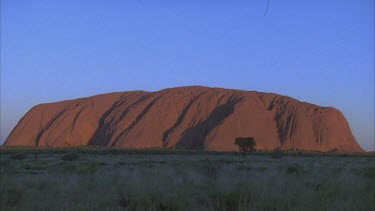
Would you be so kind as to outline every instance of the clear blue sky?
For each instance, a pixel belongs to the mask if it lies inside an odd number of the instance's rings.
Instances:
[[[130,90],[157,90],[170,87],[189,85],[199,85],[278,93],[323,106],[332,106],[341,110],[348,120],[354,134],[361,146],[367,150],[374,150],[374,0],[270,0],[268,14],[264,16],[267,0],[110,0],[1,0],[1,143],[5,140],[11,130],[25,113],[36,104],[94,95],[101,93]]]

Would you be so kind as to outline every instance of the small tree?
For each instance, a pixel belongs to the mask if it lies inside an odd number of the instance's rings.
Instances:
[[[239,137],[235,139],[235,145],[237,145],[238,146],[240,151],[244,153],[249,152],[255,151],[256,144],[254,138],[252,137]]]

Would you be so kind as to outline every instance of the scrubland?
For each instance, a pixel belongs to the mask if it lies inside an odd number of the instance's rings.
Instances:
[[[312,153],[255,153],[248,155],[242,155],[238,153],[214,153],[168,150],[128,150],[94,149],[49,149],[1,148],[0,199],[0,210],[224,210],[299,210],[303,211],[330,210],[375,210],[375,156],[331,155]]]

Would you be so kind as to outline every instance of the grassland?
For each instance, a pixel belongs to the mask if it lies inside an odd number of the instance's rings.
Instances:
[[[170,150],[119,150],[95,148],[61,149],[14,148],[1,148],[0,153],[1,158],[0,191],[0,210],[289,210],[341,210],[375,210],[375,156],[326,155],[313,153],[276,153],[257,153],[245,156],[235,153],[212,153]]]

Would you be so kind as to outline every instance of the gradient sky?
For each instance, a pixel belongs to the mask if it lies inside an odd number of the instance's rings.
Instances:
[[[344,113],[359,144],[366,150],[374,150],[374,0],[270,0],[268,13],[264,16],[267,0],[87,0],[1,0],[1,144],[23,115],[35,104],[88,96],[108,92],[131,90],[146,90],[153,91],[174,86],[198,85],[278,93],[319,105],[336,107]]]

